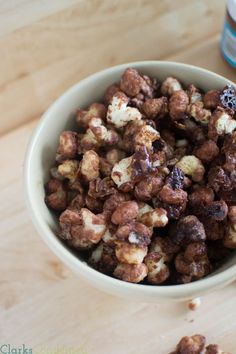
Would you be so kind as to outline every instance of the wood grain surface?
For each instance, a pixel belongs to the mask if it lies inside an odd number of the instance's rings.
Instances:
[[[190,312],[185,304],[148,304],[117,298],[96,290],[77,277],[54,256],[35,231],[26,212],[23,193],[22,171],[25,148],[33,128],[42,112],[68,87],[87,75],[108,66],[123,62],[146,59],[163,59],[176,60],[202,66],[236,81],[236,72],[225,63],[219,52],[219,38],[224,17],[225,1],[211,0],[148,1],[142,0],[132,1],[38,0],[0,0],[0,113],[0,165],[2,170],[0,181],[0,231],[1,235],[0,280],[0,344],[23,345],[33,348],[33,353],[114,354],[167,354],[173,349],[176,342],[184,335],[202,332],[207,336],[209,342],[218,342],[227,353],[236,354],[236,298],[235,283],[203,298],[201,307],[195,312]]]
[[[124,62],[153,59],[165,59],[179,57],[184,61],[188,62],[185,52],[202,45],[207,41],[211,43],[214,36],[218,36],[223,24],[225,1],[221,0],[180,0],[176,1],[164,0],[149,1],[145,0],[91,0],[69,1],[66,8],[66,1],[14,0],[0,0],[0,32],[0,50],[1,54],[0,67],[0,111],[4,113],[4,119],[1,120],[0,133],[6,132],[41,115],[51,102],[67,88],[89,74],[109,66]],[[206,58],[202,65],[207,67],[209,51],[200,53]]]

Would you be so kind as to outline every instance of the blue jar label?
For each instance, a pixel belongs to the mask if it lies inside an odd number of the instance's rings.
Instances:
[[[236,33],[232,28],[226,20],[224,27],[221,42],[221,49],[222,53],[225,58],[229,63],[231,65],[236,68]]]

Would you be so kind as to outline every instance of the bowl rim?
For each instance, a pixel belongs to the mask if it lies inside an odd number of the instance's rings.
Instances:
[[[34,226],[37,231],[52,251],[70,268],[87,280],[92,284],[94,276],[98,282],[102,282],[108,286],[114,287],[118,287],[133,293],[145,295],[157,295],[169,297],[173,296],[187,296],[195,292],[203,293],[232,281],[236,278],[236,264],[235,264],[224,270],[194,282],[186,284],[172,285],[154,285],[129,283],[104,274],[89,266],[86,262],[81,260],[67,248],[65,246],[52,231],[47,228],[45,223],[43,223],[41,216],[36,213],[34,207],[34,198],[29,187],[31,178],[31,161],[33,157],[33,152],[43,126],[50,120],[54,110],[58,103],[62,104],[72,93],[91,80],[98,78],[117,70],[121,70],[130,67],[138,67],[140,66],[149,68],[151,66],[174,66],[180,69],[186,68],[190,70],[202,72],[209,76],[223,80],[234,86],[235,83],[220,75],[203,68],[188,64],[171,61],[145,60],[147,61],[138,61],[125,63],[107,68],[94,73],[81,80],[69,88],[52,103],[42,116],[33,131],[27,146],[25,156],[23,167],[24,193],[26,204],[28,211]]]

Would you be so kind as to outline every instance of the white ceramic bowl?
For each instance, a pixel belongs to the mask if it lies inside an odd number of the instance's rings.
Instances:
[[[201,280],[189,284],[169,286],[156,286],[127,283],[105,275],[93,269],[77,256],[56,236],[57,224],[56,219],[44,203],[44,185],[49,176],[49,169],[53,165],[59,136],[64,129],[74,128],[73,113],[79,107],[86,107],[91,103],[100,100],[107,86],[118,80],[126,67],[133,67],[148,75],[156,77],[161,81],[168,76],[176,76],[184,83],[188,84],[192,83],[205,90],[216,88],[222,89],[227,83],[234,84],[223,77],[209,71],[196,67],[180,63],[160,61],[143,61],[115,66],[90,76],[72,87],[59,98],[53,104],[42,117],[33,134],[27,150],[24,167],[24,180],[27,203],[32,220],[38,232],[56,255],[77,274],[94,286],[105,291],[116,295],[128,297],[142,301],[148,301],[159,302],[165,300],[183,300],[198,296],[221,287],[225,286],[236,278],[236,253],[220,269]]]

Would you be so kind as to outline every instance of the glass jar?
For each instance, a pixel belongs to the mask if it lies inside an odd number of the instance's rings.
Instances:
[[[232,67],[236,68],[236,0],[227,0],[227,8],[224,26],[221,41],[221,51],[225,59]]]

